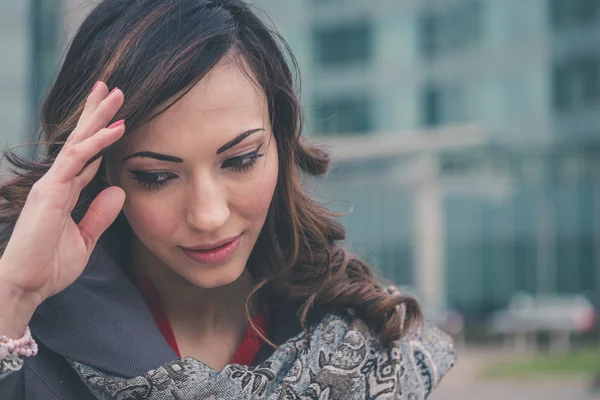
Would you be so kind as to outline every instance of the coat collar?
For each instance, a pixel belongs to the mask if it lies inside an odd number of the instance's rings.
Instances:
[[[177,359],[177,355],[171,349],[160,333],[138,290],[126,275],[101,246],[96,246],[82,275],[70,286],[60,293],[48,299],[38,307],[30,324],[33,335],[52,351],[63,357],[83,363],[111,374],[129,378],[141,375],[165,363]]]
[[[58,355],[120,377],[129,378],[145,374],[149,371],[178,358],[158,329],[139,290],[111,255],[118,254],[120,246],[114,236],[106,235],[93,252],[83,273],[72,285],[60,293],[48,299],[38,307],[30,323],[33,336],[50,350]],[[289,302],[280,302],[268,309],[270,325],[269,337],[277,346],[303,331],[297,316],[300,304]],[[274,349],[268,345],[264,345],[255,360],[255,364],[264,361],[272,354]],[[316,309],[309,313],[308,324],[318,322],[325,314],[324,310]]]

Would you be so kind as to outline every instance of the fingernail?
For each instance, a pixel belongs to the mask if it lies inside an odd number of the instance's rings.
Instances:
[[[115,87],[109,94],[109,96],[113,94],[118,88],[119,87]]]
[[[97,81],[94,85],[92,91],[90,92],[94,92],[98,85],[99,85],[99,81]]]
[[[115,128],[124,124],[125,120],[123,119],[121,119],[108,126],[109,129]]]

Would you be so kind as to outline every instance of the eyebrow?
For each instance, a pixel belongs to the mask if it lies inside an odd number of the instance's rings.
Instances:
[[[142,151],[127,156],[122,159],[122,163],[134,157],[153,158],[158,160],[179,163],[183,163],[183,159],[177,157],[150,151]],[[231,148],[235,146],[251,135],[257,132],[266,130],[263,128],[258,128],[246,131],[238,135],[232,140],[222,146],[217,150],[216,154],[218,155]]]
[[[158,160],[179,163],[183,163],[183,159],[176,157],[158,153],[149,151],[141,151],[143,152],[138,152],[125,157],[122,160],[122,162],[135,157],[149,158],[153,158]]]
[[[255,129],[249,130],[240,134],[235,138],[222,146],[217,150],[216,154],[218,155],[229,149],[233,147],[241,142],[249,136],[257,132],[266,130],[263,128],[257,128]]]

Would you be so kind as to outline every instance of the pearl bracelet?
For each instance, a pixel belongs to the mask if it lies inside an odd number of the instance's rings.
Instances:
[[[4,335],[0,336],[0,373],[10,371],[15,371],[22,368],[25,357],[35,356],[38,351],[38,345],[32,337],[29,327],[27,327],[24,336],[18,339],[9,339]]]

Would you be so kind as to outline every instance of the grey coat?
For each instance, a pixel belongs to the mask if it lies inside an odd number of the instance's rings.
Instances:
[[[103,249],[98,245],[80,278],[63,292],[46,300],[37,310],[29,326],[39,345],[39,355],[26,359],[23,370],[0,375],[0,399],[53,400],[94,400],[98,398],[147,399],[211,398],[296,399],[424,399],[454,363],[455,355],[450,338],[429,324],[414,335],[397,342],[392,349],[384,349],[361,321],[345,313],[334,313],[318,309],[309,316],[310,335],[305,336],[296,317],[297,305],[283,304],[269,311],[272,326],[270,336],[280,347],[275,351],[264,345],[251,367],[229,365],[220,374],[194,359],[179,359],[162,336],[136,287]],[[185,378],[175,378],[167,385],[153,381],[162,371],[187,370]],[[183,385],[180,392],[170,388]]]

